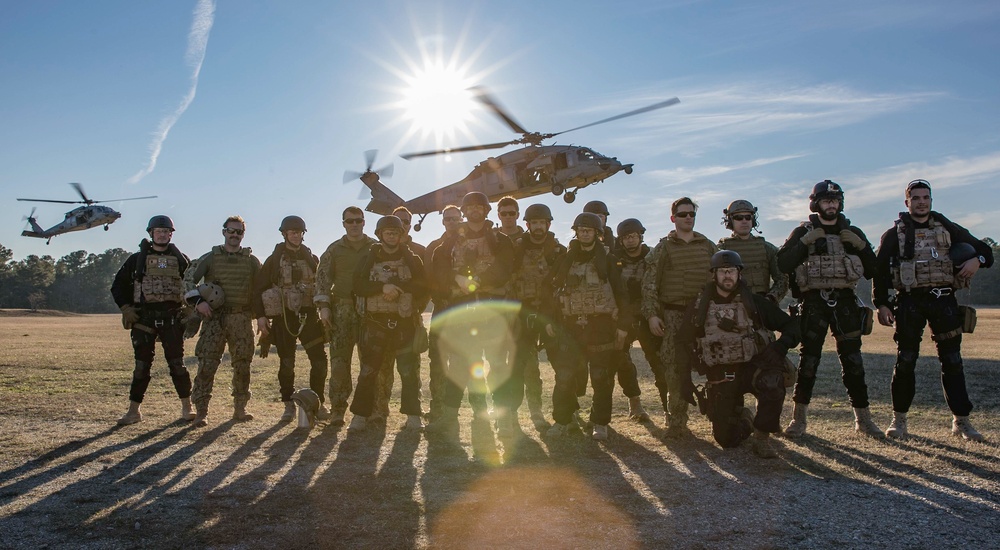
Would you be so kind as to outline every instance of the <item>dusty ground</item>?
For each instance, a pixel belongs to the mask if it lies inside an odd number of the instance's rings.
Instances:
[[[275,356],[253,362],[254,421],[240,425],[228,421],[232,405],[226,394],[227,362],[220,368],[210,427],[197,430],[174,420],[179,410],[163,361],[158,357],[141,424],[120,428],[113,421],[126,409],[132,350],[116,316],[0,315],[0,548],[45,548],[466,547],[893,547],[976,548],[999,547],[996,525],[1000,525],[1000,384],[998,374],[1000,311],[981,311],[977,334],[966,337],[966,367],[976,424],[990,441],[982,445],[952,438],[932,346],[926,344],[918,371],[918,395],[909,421],[914,437],[902,442],[866,439],[851,432],[851,416],[834,355],[825,355],[810,416],[810,435],[797,441],[780,440],[778,460],[759,460],[745,448],[725,451],[714,445],[707,420],[693,413],[694,439],[663,444],[661,413],[649,425],[627,421],[625,400],[618,393],[611,440],[601,445],[580,436],[550,443],[532,430],[526,416],[521,420],[528,437],[508,450],[490,435],[478,438],[473,461],[467,410],[463,410],[465,452],[456,455],[418,433],[401,432],[403,416],[390,417],[387,428],[356,435],[323,424],[310,432],[279,422]],[[873,413],[878,424],[887,425],[891,414],[887,391],[894,354],[889,330],[880,328],[864,343]],[[652,379],[636,348],[647,409],[657,410]],[[305,355],[300,351],[300,381],[307,374]],[[551,370],[544,365],[547,396],[551,390]]]

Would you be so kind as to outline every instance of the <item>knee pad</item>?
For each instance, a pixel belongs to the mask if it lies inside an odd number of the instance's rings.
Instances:
[[[946,375],[955,375],[963,373],[963,362],[961,356],[960,351],[956,350],[944,352],[939,356],[942,366],[942,372]]]
[[[185,376],[189,374],[186,368],[183,363],[182,357],[177,359],[172,359],[168,361],[169,372],[171,376]]]
[[[919,355],[917,351],[911,350],[899,350],[897,354],[896,364],[895,367],[897,371],[913,372]]]
[[[815,379],[817,370],[821,358],[812,356],[802,356],[799,363],[798,372],[800,378]]]
[[[133,377],[139,379],[143,379],[150,378],[151,368],[151,363],[143,361],[135,361],[135,368],[133,372]]]
[[[841,361],[845,374],[851,376],[864,376],[863,358],[860,351],[854,351],[841,355]]]

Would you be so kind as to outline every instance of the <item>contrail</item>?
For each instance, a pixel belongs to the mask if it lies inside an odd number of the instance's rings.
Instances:
[[[193,12],[193,19],[188,38],[188,46],[185,55],[185,60],[193,69],[190,88],[175,111],[162,119],[150,145],[150,156],[147,166],[128,179],[128,183],[133,184],[140,181],[154,170],[164,142],[173,126],[184,113],[195,98],[199,76],[206,52],[209,35],[214,22],[215,4],[214,0],[199,0]]]

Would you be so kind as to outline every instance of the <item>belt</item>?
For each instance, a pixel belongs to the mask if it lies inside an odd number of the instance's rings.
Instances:
[[[953,294],[954,290],[952,287],[922,287],[918,288],[913,288],[908,291],[899,291],[901,292],[911,294],[931,294],[936,298],[940,298],[944,296],[949,296]]]
[[[217,313],[226,314],[246,313],[250,309],[249,306],[224,306],[218,310]]]
[[[666,310],[677,311],[682,311],[680,312],[686,311],[687,307],[686,305],[669,304],[661,302],[661,308]]]

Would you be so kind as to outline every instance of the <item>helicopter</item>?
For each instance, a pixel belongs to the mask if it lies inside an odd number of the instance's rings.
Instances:
[[[80,204],[84,205],[67,212],[63,221],[47,230],[38,225],[34,215],[35,209],[25,218],[30,225],[31,229],[22,231],[22,236],[46,239],[46,245],[55,236],[70,232],[84,230],[103,225],[106,232],[110,225],[120,218],[122,214],[109,207],[100,205],[98,203],[158,198],[155,196],[149,196],[99,201],[90,199],[85,193],[81,184],[73,182],[69,184],[76,190],[82,200],[58,200],[17,198],[18,201],[57,203],[64,204]]]
[[[579,190],[623,171],[627,174],[633,173],[633,165],[620,162],[617,158],[603,155],[590,148],[572,145],[542,145],[543,141],[561,134],[652,111],[679,103],[676,97],[618,115],[556,133],[528,132],[481,87],[469,88],[476,99],[521,137],[504,142],[420,152],[401,155],[406,160],[434,155],[503,148],[512,145],[526,145],[519,149],[488,158],[479,164],[462,180],[410,200],[404,200],[380,182],[380,176],[389,177],[392,172],[392,164],[378,170],[372,169],[377,151],[371,150],[365,153],[367,165],[365,173],[345,171],[344,184],[359,178],[370,190],[372,198],[365,210],[382,215],[389,215],[395,207],[404,206],[420,218],[413,228],[419,232],[423,220],[429,213],[440,212],[446,205],[459,204],[467,192],[478,191],[485,193],[493,203],[506,196],[518,199],[550,192],[557,196],[562,195],[565,203],[573,203]]]

